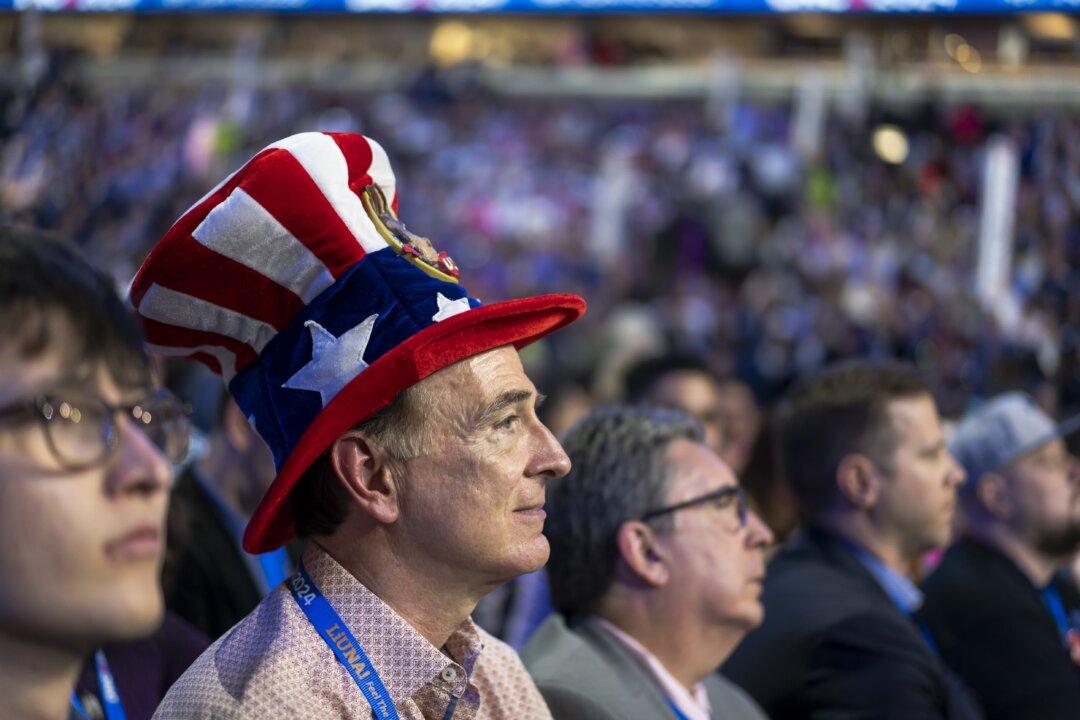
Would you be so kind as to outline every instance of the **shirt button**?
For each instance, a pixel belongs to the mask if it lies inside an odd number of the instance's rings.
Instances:
[[[442,670],[441,675],[442,680],[448,683],[453,683],[457,680],[458,674],[456,670],[453,666],[448,666]]]

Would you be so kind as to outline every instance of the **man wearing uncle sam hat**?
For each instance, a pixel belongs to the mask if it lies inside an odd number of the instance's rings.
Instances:
[[[182,216],[148,257],[132,285],[132,301],[142,318],[153,351],[200,360],[221,374],[239,406],[271,449],[279,472],[244,532],[244,549],[254,553],[272,550],[297,535],[311,539],[300,570],[201,656],[165,697],[156,718],[509,718],[550,718],[543,701],[513,651],[475,625],[469,617],[478,599],[502,582],[543,566],[550,550],[542,532],[545,481],[567,474],[569,462],[558,442],[536,417],[537,391],[524,372],[515,350],[580,317],[586,304],[574,295],[548,295],[485,305],[466,294],[453,261],[399,223],[394,175],[382,147],[359,134],[302,133],[264,149]]]

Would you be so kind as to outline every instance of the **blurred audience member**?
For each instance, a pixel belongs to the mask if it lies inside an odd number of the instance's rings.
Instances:
[[[1067,720],[1080,715],[1080,593],[1059,574],[1080,549],[1080,462],[1068,452],[1061,436],[1080,427],[1080,417],[1060,427],[1024,394],[1012,393],[1000,396],[971,413],[957,427],[948,446],[965,468],[968,478],[960,494],[963,515],[962,536],[925,584],[925,603],[920,613],[941,656],[978,695],[989,720]]]
[[[739,477],[748,494],[752,506],[772,532],[777,544],[768,552],[773,552],[788,540],[799,524],[798,510],[793,492],[783,477],[779,463],[775,427],[776,422],[771,418],[763,423],[762,429],[758,434],[745,469]]]
[[[763,597],[766,616],[762,626],[748,636],[723,669],[775,718],[970,718],[979,716],[971,701],[928,644],[910,616],[922,602],[919,591],[903,573],[906,564],[949,540],[956,488],[964,474],[946,448],[937,409],[925,383],[913,369],[903,365],[856,362],[835,366],[802,383],[790,396],[779,427],[780,460],[794,492],[805,529],[771,563]]]
[[[4,718],[148,718],[171,683],[204,648],[206,641],[176,618],[166,618],[159,581],[170,461],[181,457],[187,442],[180,405],[155,386],[137,325],[108,279],[64,245],[27,231],[0,226],[0,313],[6,332],[0,344],[0,547],[0,573],[6,579],[0,592],[0,704]]]
[[[721,457],[737,475],[741,477],[749,462],[757,439],[762,429],[762,413],[755,396],[749,385],[736,377],[728,377],[721,380],[718,386],[717,406],[720,416],[719,420],[724,439]]]
[[[218,426],[208,440],[206,454],[180,475],[172,492],[168,518],[168,544],[163,575],[166,603],[171,610],[215,640],[250,612],[267,593],[293,572],[294,561],[283,548],[253,556],[242,549],[243,528],[276,474],[272,456],[262,439],[252,430],[240,409],[229,396],[220,399]]]
[[[565,478],[549,482],[547,497],[549,517],[545,530],[552,547],[548,570],[557,614],[548,619],[526,647],[523,658],[557,720],[629,720],[733,718],[764,718],[761,712],[745,694],[713,672],[749,630],[761,622],[760,588],[764,572],[764,547],[772,541],[767,527],[749,510],[734,474],[704,442],[701,427],[685,414],[668,409],[617,406],[598,409],[575,426],[563,439],[573,468]]]
[[[717,453],[722,453],[728,440],[727,429],[722,423],[722,416],[720,387],[715,376],[701,359],[691,355],[670,354],[641,360],[628,369],[624,381],[624,398],[629,403],[641,403],[680,410],[688,414],[700,424],[703,430],[705,444]]]

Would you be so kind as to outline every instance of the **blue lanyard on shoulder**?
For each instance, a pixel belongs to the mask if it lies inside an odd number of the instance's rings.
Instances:
[[[1042,597],[1054,620],[1063,639],[1065,638],[1071,628],[1062,597],[1057,589],[1051,581],[1041,592]]]
[[[105,655],[102,650],[97,650],[94,656],[96,673],[98,681],[100,697],[102,702],[107,720],[126,720],[126,715]],[[80,716],[88,719],[89,715],[74,691],[72,691],[71,700],[73,707]]]
[[[375,668],[359,643],[308,574],[302,563],[297,573],[289,580],[288,585],[294,599],[318,633],[353,679],[377,718],[381,720],[398,720],[399,717],[387,691]]]

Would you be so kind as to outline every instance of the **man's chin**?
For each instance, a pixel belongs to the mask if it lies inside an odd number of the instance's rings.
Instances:
[[[1036,545],[1040,552],[1051,557],[1070,557],[1080,550],[1080,521],[1076,521],[1056,531],[1047,531],[1037,540]]]
[[[535,572],[543,568],[546,564],[550,555],[550,546],[545,536],[540,535],[525,542],[520,545],[517,552],[507,565],[506,570],[508,580],[518,576]]]

